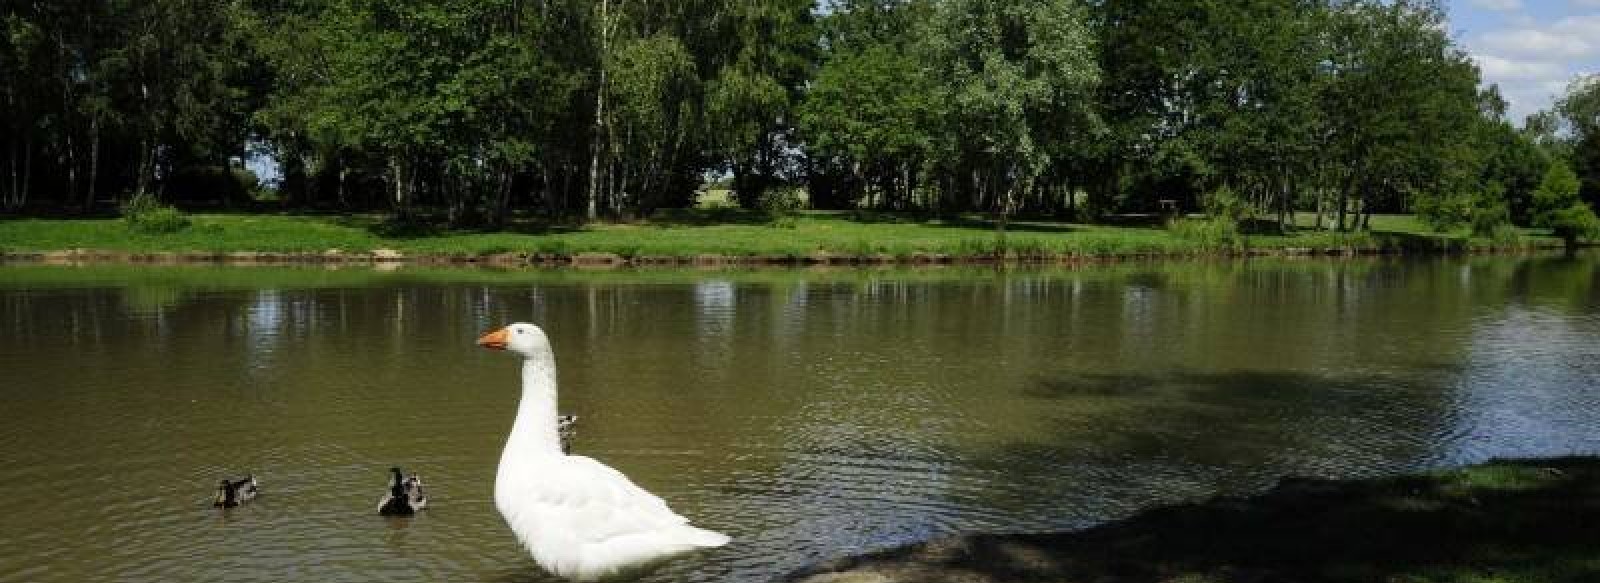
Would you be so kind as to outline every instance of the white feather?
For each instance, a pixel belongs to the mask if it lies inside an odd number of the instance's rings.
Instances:
[[[503,452],[495,484],[495,504],[512,530],[540,566],[559,576],[579,581],[592,581],[647,567],[663,560],[701,548],[721,546],[730,540],[725,535],[690,526],[687,519],[673,512],[662,499],[642,489],[618,471],[588,457],[564,455],[561,451],[557,427],[554,357],[542,332],[530,324],[509,325],[507,348],[524,355],[523,396],[513,428]]]

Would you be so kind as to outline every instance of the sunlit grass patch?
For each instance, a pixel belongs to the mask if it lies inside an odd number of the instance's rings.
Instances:
[[[420,255],[477,256],[504,253],[550,254],[611,253],[629,257],[695,257],[700,255],[802,257],[817,253],[863,257],[909,258],[920,254],[958,258],[995,258],[1043,259],[1137,255],[1200,255],[1297,248],[1315,251],[1406,252],[1458,251],[1496,246],[1494,240],[1427,232],[1411,217],[1374,216],[1374,232],[1344,233],[1303,228],[1286,234],[1248,235],[1218,227],[1218,222],[1186,218],[1171,227],[1094,225],[1044,221],[1012,221],[1003,235],[988,215],[932,219],[903,214],[818,212],[789,213],[778,223],[757,212],[732,209],[662,211],[651,221],[580,226],[519,224],[509,231],[451,230],[428,224],[396,225],[377,215],[193,214],[190,227],[168,233],[133,233],[111,219],[0,219],[0,251],[48,251],[80,248],[124,252],[322,252],[335,249],[355,253],[386,249]],[[1518,232],[1517,241],[1536,242],[1549,239]]]

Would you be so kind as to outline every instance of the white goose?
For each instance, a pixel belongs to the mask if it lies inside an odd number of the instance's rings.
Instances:
[[[588,457],[564,455],[557,429],[556,361],[545,333],[533,324],[517,323],[484,335],[477,341],[481,347],[514,352],[522,356],[523,393],[514,424],[501,457],[495,484],[495,504],[514,533],[540,566],[558,576],[578,581],[591,581],[646,567],[671,557],[703,548],[725,545],[730,539],[725,535],[689,525],[687,519],[671,511],[663,500],[639,487],[618,471]]]

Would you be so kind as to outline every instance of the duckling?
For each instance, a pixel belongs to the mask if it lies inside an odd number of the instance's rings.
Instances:
[[[220,481],[217,496],[212,506],[222,508],[232,508],[254,499],[259,493],[258,483],[253,475],[246,475],[243,479],[235,481],[224,479]]]
[[[419,476],[414,473],[408,477],[403,476],[400,468],[393,466],[389,494],[380,500],[378,510],[380,515],[389,516],[409,516],[426,507],[427,499]]]
[[[576,434],[575,426],[578,420],[578,416],[574,414],[558,415],[557,420],[557,428],[563,454],[571,454],[571,443]]]

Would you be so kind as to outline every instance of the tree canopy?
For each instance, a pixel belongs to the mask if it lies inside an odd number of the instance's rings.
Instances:
[[[389,211],[402,218],[432,217],[458,225],[499,225],[517,211],[558,220],[620,219],[693,204],[708,178],[728,177],[737,204],[758,208],[771,192],[804,190],[812,207],[949,213],[986,212],[1092,219],[1107,213],[1203,209],[1219,200],[1281,225],[1297,210],[1315,210],[1319,227],[1363,228],[1374,211],[1413,211],[1439,226],[1548,223],[1540,187],[1563,167],[1576,175],[1579,203],[1600,200],[1600,81],[1579,79],[1556,107],[1518,128],[1505,118],[1505,102],[1448,33],[1445,8],[1434,0],[265,0],[120,0],[94,3],[7,2],[0,39],[4,208],[96,213],[142,191],[182,204],[236,204],[255,188],[241,160],[269,155],[281,170],[277,199],[289,207]]]

